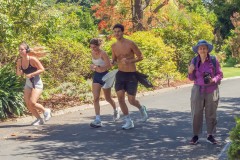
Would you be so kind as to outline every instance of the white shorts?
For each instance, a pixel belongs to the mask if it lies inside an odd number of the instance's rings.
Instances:
[[[33,89],[31,88],[43,89],[43,84],[41,78],[40,79],[39,75],[38,75],[34,77],[30,79],[31,78],[26,78],[26,82],[24,88],[25,89]]]

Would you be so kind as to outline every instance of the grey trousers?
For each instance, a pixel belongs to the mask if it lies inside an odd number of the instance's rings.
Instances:
[[[211,134],[216,133],[216,126],[217,124],[216,113],[219,100],[219,91],[218,87],[213,93],[200,93],[200,86],[196,85],[194,85],[191,92],[191,105],[192,123],[193,135],[199,135],[197,134],[202,133],[203,118],[203,114],[205,110],[205,115],[207,130],[207,134]]]

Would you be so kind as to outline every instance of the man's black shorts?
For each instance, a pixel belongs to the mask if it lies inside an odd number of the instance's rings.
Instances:
[[[131,95],[135,96],[137,92],[138,82],[138,81],[136,77],[136,72],[126,72],[118,71],[116,75],[115,88],[116,92],[120,90],[124,90],[129,94],[127,95]]]

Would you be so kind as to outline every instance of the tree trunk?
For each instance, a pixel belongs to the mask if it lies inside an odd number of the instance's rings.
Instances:
[[[132,19],[133,23],[133,30],[136,31],[140,31],[144,30],[143,23],[143,13],[142,0],[134,0],[133,9],[133,15]]]
[[[153,16],[155,14],[163,7],[169,3],[169,0],[165,0],[164,2],[160,4],[154,9],[153,14],[152,16],[149,17],[147,21],[147,24],[150,25],[151,25],[152,19],[153,21]]]

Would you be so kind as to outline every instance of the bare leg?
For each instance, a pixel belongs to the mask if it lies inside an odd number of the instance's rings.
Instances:
[[[130,104],[138,108],[139,110],[141,107],[141,106],[138,100],[136,100],[136,96],[130,95],[128,95],[128,100]]]
[[[107,88],[109,89],[103,89],[104,94],[106,101],[110,103],[114,110],[116,109],[116,105],[111,96],[111,88]]]
[[[95,110],[95,114],[98,115],[100,115],[100,108],[99,99],[100,97],[101,85],[97,83],[93,83],[92,86],[92,91],[94,99],[93,101]]]
[[[145,121],[143,122],[147,121],[148,117],[147,110],[146,112],[146,107],[141,105],[137,99],[136,101],[136,97],[132,95],[128,95],[128,100],[130,104],[138,108],[142,117],[142,121]]]
[[[30,100],[30,104],[35,110],[39,110],[44,113],[45,109],[41,104],[37,103],[38,100],[42,93],[42,89],[40,89],[34,88],[36,89],[32,89],[31,97]]]
[[[32,106],[30,100],[31,102],[30,98],[31,100],[32,89],[24,89],[24,98],[26,105],[28,109],[32,114],[34,116],[37,118],[40,118],[40,116],[37,110]]]
[[[129,113],[128,108],[125,101],[125,91],[124,90],[120,90],[116,92],[117,94],[118,99],[120,107],[124,115],[128,115]]]

